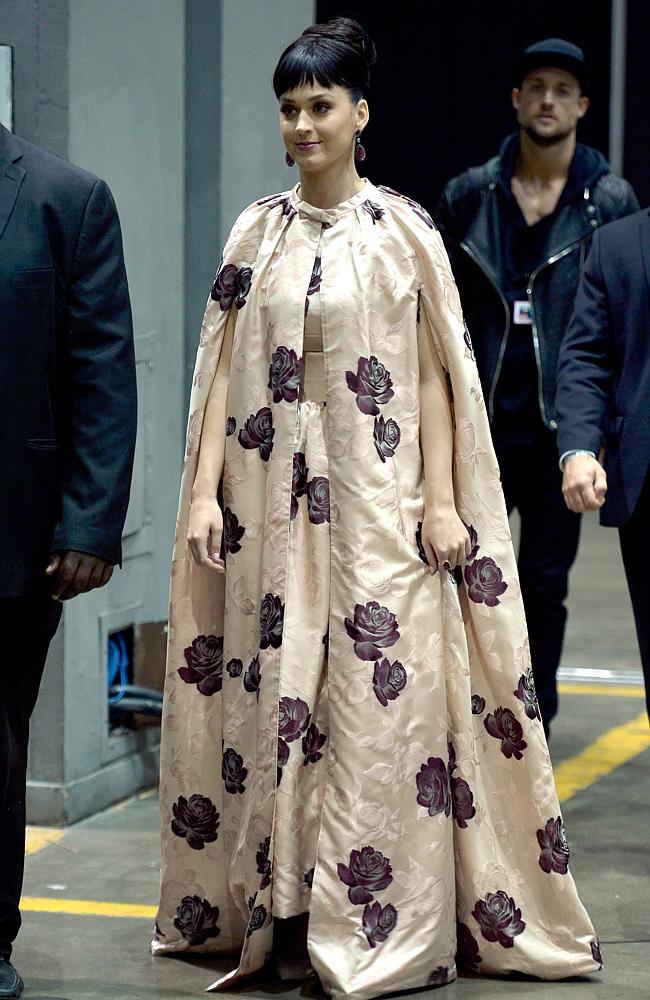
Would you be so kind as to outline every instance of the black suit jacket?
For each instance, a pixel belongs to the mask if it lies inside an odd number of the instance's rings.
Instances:
[[[43,575],[52,551],[81,550],[117,564],[121,558],[121,535],[128,502],[136,429],[136,386],[131,314],[119,223],[114,201],[105,182],[17,137],[0,128],[0,598],[37,592],[48,585]]]
[[[650,212],[645,210],[597,229],[578,291],[572,318],[560,352],[557,399],[559,419],[558,446],[560,454],[573,449],[589,449],[598,454],[601,444],[605,444],[605,466],[608,478],[607,500],[600,513],[603,525],[619,526],[625,523],[634,510],[650,465]]]

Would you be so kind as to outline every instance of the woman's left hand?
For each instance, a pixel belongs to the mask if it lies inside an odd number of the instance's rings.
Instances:
[[[471,541],[467,530],[454,507],[449,508],[426,510],[422,525],[421,538],[426,557],[432,574],[438,571],[439,566],[451,570],[465,561],[471,550]]]

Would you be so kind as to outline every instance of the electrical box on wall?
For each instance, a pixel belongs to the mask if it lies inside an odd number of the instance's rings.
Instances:
[[[13,71],[12,73],[13,51],[10,46],[0,44],[0,123],[13,132]]]

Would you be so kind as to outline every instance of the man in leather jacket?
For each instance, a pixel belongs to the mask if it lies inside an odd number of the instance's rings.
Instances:
[[[519,574],[529,630],[533,674],[545,731],[557,709],[556,677],[565,630],[568,575],[578,547],[580,515],[565,508],[557,459],[555,394],[558,353],[570,317],[578,282],[595,228],[637,210],[638,204],[629,183],[613,175],[601,153],[576,141],[576,126],[590,104],[583,91],[586,77],[583,50],[561,39],[549,39],[530,46],[518,59],[512,99],[520,129],[503,142],[499,155],[447,182],[435,216],[450,256],[478,364],[509,512],[517,507],[521,520]]]

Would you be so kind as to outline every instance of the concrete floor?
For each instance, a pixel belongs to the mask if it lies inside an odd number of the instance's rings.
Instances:
[[[13,959],[26,982],[25,1000],[145,1000],[199,996],[218,971],[230,968],[229,962],[205,957],[191,959],[151,958],[147,952],[152,921],[148,908],[156,905],[158,878],[158,816],[155,790],[61,832],[41,832],[41,841],[53,840],[27,856],[24,892],[28,907]],[[585,684],[564,694],[551,745],[561,796],[565,773],[561,764],[587,751],[598,738],[621,726],[610,740],[614,755],[630,740],[630,759],[604,774],[585,775],[588,786],[564,799],[563,812],[572,847],[572,872],[599,935],[605,958],[605,970],[592,978],[553,984],[519,980],[493,980],[464,976],[438,994],[448,1000],[561,1000],[650,1000],[650,847],[650,752],[644,726],[629,727],[645,708],[639,687]],[[592,519],[585,526],[582,549],[572,583],[565,667],[613,669],[624,682],[640,668],[615,532],[598,528]],[[251,997],[322,997],[315,987],[288,990],[269,977],[260,977],[238,992]],[[130,916],[100,915],[96,901],[144,908]],[[71,901],[90,901],[82,914],[54,912],[57,907],[84,909]],[[39,831],[33,831],[29,842],[36,846]]]

